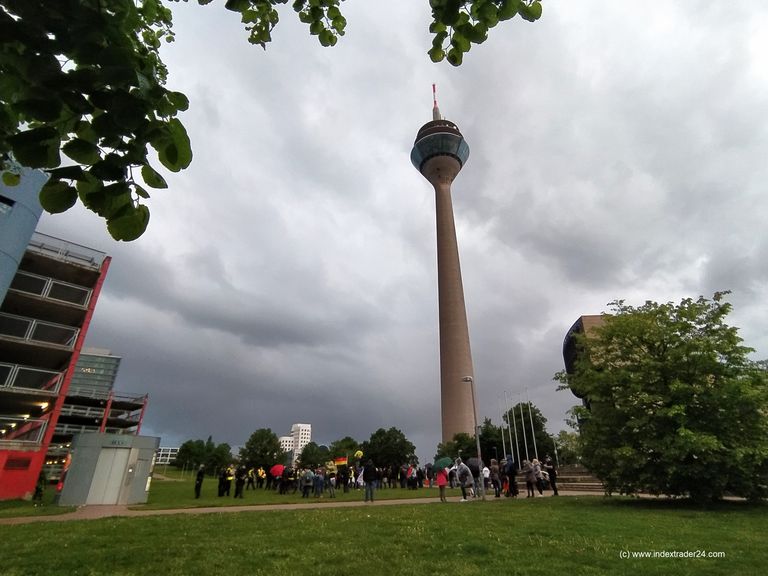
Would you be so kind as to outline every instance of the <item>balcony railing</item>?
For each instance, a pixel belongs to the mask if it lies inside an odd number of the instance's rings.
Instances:
[[[41,321],[0,312],[0,336],[6,336],[20,339],[25,341],[59,345],[72,349],[78,337],[79,329],[69,326]]]
[[[0,445],[18,444],[29,445],[40,444],[43,438],[47,422],[41,419],[33,419],[4,416],[0,416]]]
[[[98,270],[106,257],[105,253],[83,246],[37,232],[35,232],[32,237],[28,245],[27,249],[45,256],[59,260],[80,265]]]
[[[73,304],[82,308],[87,308],[91,295],[91,290],[83,287],[23,271],[18,271],[11,283],[10,289],[42,297],[48,299]]]
[[[59,392],[63,377],[62,373],[15,364],[0,363],[0,388],[11,388],[15,390],[32,390],[45,393],[54,396]]]

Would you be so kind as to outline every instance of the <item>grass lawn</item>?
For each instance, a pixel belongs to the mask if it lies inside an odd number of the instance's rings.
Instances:
[[[0,501],[0,518],[62,514],[73,511],[74,507],[62,507],[58,506],[53,503],[55,492],[54,488],[49,488],[44,493],[42,502],[37,505],[30,501],[18,500]],[[1,564],[0,566],[0,575],[3,574]]]
[[[168,575],[345,575],[386,576],[440,573],[454,576],[504,574],[536,575],[621,574],[690,575],[724,574],[742,576],[765,574],[767,563],[768,506],[729,501],[702,510],[683,502],[583,496],[461,503],[404,505],[385,507],[362,506],[353,508],[180,515],[0,526],[0,574],[8,576],[55,575],[138,575],[150,573]],[[697,558],[621,558],[628,554],[653,551],[670,553],[687,551],[705,555]],[[706,558],[707,553],[716,553],[722,557]]]

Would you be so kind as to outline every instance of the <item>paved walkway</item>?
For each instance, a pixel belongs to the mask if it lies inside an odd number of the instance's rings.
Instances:
[[[209,507],[170,509],[140,510],[131,509],[124,505],[98,505],[82,506],[73,511],[66,514],[16,517],[12,518],[0,518],[0,525],[15,525],[42,522],[60,522],[76,520],[89,520],[112,517],[138,517],[183,514],[203,514],[245,512],[257,512],[281,510],[298,510],[376,506],[410,505],[421,504],[440,504],[439,498],[434,497],[425,498],[395,499],[383,499],[368,503],[361,501],[351,501],[337,502],[326,500],[319,502],[313,502],[290,504],[276,504]],[[602,493],[592,492],[560,491],[561,496],[602,496]],[[461,503],[457,497],[451,497],[448,503]],[[490,497],[487,501],[498,501],[494,498]],[[540,497],[551,497],[550,493]],[[471,505],[470,501],[465,505]]]

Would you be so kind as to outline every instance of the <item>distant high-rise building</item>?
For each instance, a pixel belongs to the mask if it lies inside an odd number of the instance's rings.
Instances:
[[[443,442],[451,441],[456,433],[475,435],[474,374],[459,257],[451,194],[451,184],[469,157],[469,147],[458,128],[453,122],[443,119],[435,99],[433,105],[433,120],[422,126],[417,135],[411,154],[411,162],[434,187],[436,200],[437,256],[438,278],[442,433]]]
[[[311,441],[311,425],[303,423],[294,423],[291,428],[291,435],[293,439],[293,461],[296,462],[305,446]]]
[[[32,494],[54,435],[57,424],[110,262],[110,257],[99,251],[35,232],[31,237],[18,264],[11,257],[0,259],[0,277],[12,276],[0,307],[0,499],[24,498]]]

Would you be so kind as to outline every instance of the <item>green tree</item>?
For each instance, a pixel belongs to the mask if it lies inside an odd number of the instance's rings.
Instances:
[[[202,464],[210,471],[213,471],[229,464],[232,460],[231,448],[229,444],[225,443],[216,445],[213,441],[210,435],[206,441],[199,440],[189,440],[185,442],[180,446],[179,451],[173,465],[179,468],[195,468]]]
[[[582,458],[581,453],[581,448],[580,437],[579,432],[562,430],[555,436],[557,460],[561,466],[581,463]],[[553,458],[556,456],[552,454]]]
[[[316,468],[326,463],[329,459],[329,448],[324,445],[319,445],[314,442],[309,442],[304,447],[298,459],[298,466],[305,467]]]
[[[0,172],[5,185],[17,185],[23,167],[43,169],[49,177],[40,194],[41,205],[50,213],[64,212],[79,201],[106,221],[109,233],[117,240],[131,241],[144,233],[149,221],[148,188],[160,189],[168,187],[164,177],[151,165],[148,154],[152,148],[163,167],[175,173],[188,167],[193,157],[187,131],[176,115],[190,104],[184,94],[166,89],[167,70],[159,55],[161,43],[174,41],[171,11],[159,0],[0,0],[0,36],[4,45],[0,53]],[[465,52],[486,39],[489,28],[518,14],[532,22],[541,16],[540,0],[430,0],[433,18],[429,29],[434,36],[429,55],[435,63],[445,58],[454,65],[459,65]],[[333,46],[345,32],[346,21],[339,8],[340,0],[295,0],[291,7],[323,46]],[[279,19],[278,7],[289,0],[227,0],[224,8],[239,13],[248,35],[248,42],[265,48]],[[213,0],[198,0],[202,6]]]
[[[762,365],[748,359],[752,350],[744,345],[735,328],[724,322],[732,306],[723,300],[724,293],[716,293],[712,299],[683,299],[680,304],[648,302],[636,308],[619,301],[611,303],[612,313],[604,317],[604,324],[588,337],[577,336],[578,353],[573,374],[559,373],[555,377],[585,399],[590,409],[581,408],[581,439],[584,463],[604,482],[608,491],[632,494],[639,492],[690,497],[698,501],[717,499],[728,493],[753,499],[765,497],[768,484],[768,374]]]
[[[347,457],[351,460],[353,457],[354,453],[360,449],[360,445],[356,440],[349,436],[344,437],[331,443],[329,448],[330,454],[329,453],[330,458]]]
[[[405,463],[411,462],[415,460],[415,447],[399,429],[392,427],[387,430],[381,428],[374,432],[368,441],[363,442],[361,449],[364,455],[363,460],[372,459],[376,467],[387,467],[400,466]]]
[[[231,450],[231,446],[227,443],[223,443],[216,445],[212,451],[208,453],[206,461],[206,470],[215,470],[220,469],[232,463],[233,457]]]
[[[455,459],[459,457],[465,459],[476,455],[476,444],[474,436],[464,432],[455,434],[452,440],[438,444],[435,456],[435,460],[442,457],[449,457]]]
[[[268,428],[259,428],[251,435],[239,452],[239,458],[242,464],[246,466],[255,468],[260,466],[268,470],[273,465],[284,462],[284,454],[280,444],[278,436]]]
[[[175,459],[172,464],[179,468],[195,468],[206,462],[206,454],[205,443],[201,440],[188,440],[181,445]]]

